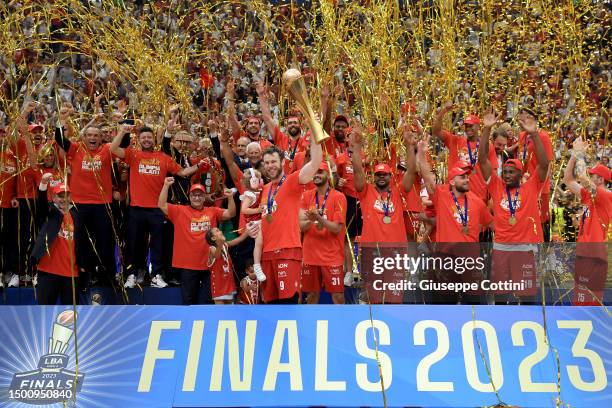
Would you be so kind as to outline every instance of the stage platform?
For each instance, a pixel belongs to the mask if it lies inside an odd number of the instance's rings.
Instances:
[[[103,304],[110,305],[120,305],[124,304],[139,305],[182,305],[180,287],[170,287],[162,289],[147,287],[141,289],[135,288],[126,290],[127,301],[124,301],[124,293],[115,293],[109,288],[102,288],[94,287],[85,292],[79,292],[80,304],[84,305],[91,304],[91,297],[97,293],[101,293],[103,300]],[[0,305],[35,305],[36,301],[33,287],[21,287],[19,288],[6,288],[0,289]],[[546,293],[547,304],[552,305],[555,303],[553,299],[559,299],[564,292],[557,290],[547,290]],[[332,304],[331,295],[323,290],[321,293],[319,304]],[[612,289],[606,289],[604,296],[604,305],[612,305]],[[554,304],[558,306],[570,305],[571,294],[562,300]],[[407,303],[423,303],[417,302],[413,299],[409,299]],[[538,297],[537,302],[540,302],[541,297]]]

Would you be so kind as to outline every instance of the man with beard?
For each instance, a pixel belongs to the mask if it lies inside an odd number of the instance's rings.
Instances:
[[[522,182],[524,171],[523,163],[515,158],[504,162],[501,179],[495,172],[491,164],[488,142],[492,127],[498,120],[490,111],[484,117],[484,124],[479,153],[479,163],[493,203],[494,227],[495,234],[493,242],[491,277],[492,283],[511,280],[515,282],[525,281],[525,289],[513,293],[514,296],[530,302],[536,291],[536,267],[535,256],[537,245],[543,242],[543,235],[538,204],[542,190],[547,188],[546,183],[549,162],[536,119],[531,115],[519,115],[519,124],[529,137],[537,158],[537,165],[535,170],[526,181]],[[509,291],[498,291],[502,296],[496,300],[515,301],[507,295]]]
[[[354,181],[363,216],[363,229],[359,242],[362,253],[362,265],[368,269],[373,265],[373,256],[394,257],[405,253],[407,239],[400,188],[391,182],[392,176],[392,169],[388,164],[380,163],[374,166],[374,184],[367,183],[366,176],[362,160],[361,144],[361,129],[357,126],[353,126],[351,144],[353,148],[352,159],[354,171]],[[379,278],[385,283],[398,282],[405,278],[405,270],[386,270],[382,276],[373,278],[371,272],[366,278],[366,293],[371,303],[401,303],[403,299],[403,290],[374,290],[373,281]],[[403,136],[407,154],[406,159],[407,169],[402,180],[402,189],[407,192],[412,188],[416,171],[415,150],[416,141],[407,124],[403,126]],[[384,244],[393,245],[393,247],[384,247]]]
[[[141,128],[138,135],[140,150],[130,147],[123,149],[120,145],[124,134],[132,129],[122,125],[110,146],[111,153],[124,160],[130,169],[130,202],[127,228],[125,268],[124,274],[126,277],[125,288],[133,288],[136,283],[136,271],[145,269],[144,261],[146,257],[146,242],[150,242],[150,249],[152,269],[151,286],[164,289],[167,285],[162,276],[163,268],[162,258],[164,215],[158,206],[158,198],[164,183],[167,173],[183,177],[189,177],[198,170],[200,163],[183,169],[168,155],[159,151],[155,151],[155,142],[154,131],[148,127]]]
[[[311,181],[322,161],[322,150],[320,145],[316,144],[312,136],[310,151],[311,160],[303,166],[300,171],[286,175],[283,169],[284,154],[278,147],[271,147],[265,150],[263,156],[265,171],[271,182],[264,186],[261,196],[261,204],[265,206],[261,226],[257,236],[253,253],[254,257],[254,270],[259,280],[265,280],[263,287],[263,298],[266,303],[297,303],[299,296],[302,253],[298,215],[303,185]]]
[[[233,139],[237,140],[241,137],[246,136],[253,142],[258,142],[262,150],[273,145],[267,140],[261,139],[260,135],[261,131],[261,119],[257,116],[252,115],[246,118],[246,123],[243,130],[241,130],[238,120],[235,107],[235,101],[234,84],[233,80],[229,80],[227,85],[226,96],[228,103],[227,108],[228,120]]]
[[[114,248],[117,235],[112,222],[112,210],[111,206],[113,190],[112,174],[113,158],[109,143],[101,144],[102,135],[101,130],[95,126],[91,126],[86,129],[78,142],[71,142],[68,136],[75,133],[69,124],[69,117],[72,111],[69,107],[64,107],[60,110],[59,125],[55,131],[55,140],[58,146],[65,152],[67,165],[71,170],[69,185],[71,196],[86,232],[79,237],[83,241],[76,244],[84,254],[85,264],[80,266],[92,278],[98,278],[99,285],[108,286],[113,285],[116,269]]]
[[[478,163],[479,149],[482,148],[479,137],[480,125],[480,118],[473,114],[469,114],[463,120],[465,137],[458,136],[442,128],[442,123],[445,115],[457,106],[447,103],[437,114],[432,125],[432,136],[438,138],[443,141],[449,152],[447,165],[449,169],[456,167],[456,162],[461,161],[467,162],[474,169],[470,176],[470,190],[484,201],[487,201],[487,191],[485,181]],[[497,160],[494,149],[490,141],[487,138],[489,157],[489,161],[493,167],[494,171],[497,169]]]
[[[262,82],[256,82],[256,89],[263,119],[266,125],[268,133],[272,135],[274,144],[284,151],[284,169],[285,173],[292,173],[295,168],[293,163],[296,153],[305,150],[302,141],[302,131],[300,122],[300,118],[296,115],[292,115],[287,118],[286,124],[287,134],[283,133],[273,119],[270,109],[266,88]]]
[[[417,163],[425,183],[426,188],[435,210],[435,227],[436,256],[443,259],[450,258],[477,259],[480,255],[480,233],[483,228],[488,228],[492,223],[493,219],[484,201],[470,191],[470,176],[471,168],[464,162],[456,162],[456,167],[449,170],[448,183],[437,185],[426,156],[428,148],[427,142],[422,141],[418,143],[417,156]],[[465,271],[459,272],[445,270],[437,272],[433,278],[445,282],[454,282],[479,283],[483,277],[484,270],[466,266]],[[444,302],[458,303],[463,297],[463,293],[445,293]],[[473,291],[469,293],[478,295],[479,291]],[[441,300],[436,295],[437,301]]]
[[[322,162],[313,178],[314,188],[303,193],[299,215],[300,227],[303,233],[303,251],[302,290],[308,294],[307,299],[308,304],[316,304],[319,300],[320,291],[323,287],[327,292],[332,294],[333,304],[344,304],[344,251],[346,212],[346,198],[342,193],[332,188],[329,183],[330,171],[327,162]]]

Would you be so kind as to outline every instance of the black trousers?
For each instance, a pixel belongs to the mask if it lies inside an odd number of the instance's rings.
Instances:
[[[32,274],[33,270],[33,266],[29,260],[29,255],[32,251],[38,229],[35,216],[36,212],[36,200],[32,199],[19,198],[18,219],[18,273],[21,275],[28,274]]]
[[[246,267],[247,263],[253,264],[253,252],[255,241],[252,237],[247,237],[245,240],[236,246],[230,249],[230,252],[232,256],[232,261],[237,277],[238,281],[242,280],[246,275]]]
[[[18,210],[15,208],[0,208],[0,272],[5,273],[15,273],[17,270],[18,257],[17,248],[17,216]]]
[[[164,215],[159,208],[152,208],[134,207],[130,206],[128,210],[128,214],[125,257],[125,266],[124,275],[135,274],[138,269],[146,269],[147,243],[150,249],[152,269],[152,276],[159,274],[163,274],[163,265],[162,258],[164,231]]]
[[[100,204],[76,204],[83,229],[79,244],[79,251],[84,251],[86,260],[82,266],[86,272],[90,276],[96,275],[100,286],[112,286],[115,281],[116,270],[115,255],[115,237],[111,215],[111,210],[110,205]]]
[[[73,304],[72,287],[72,278],[39,271],[38,274],[38,283],[36,288],[37,300],[39,305],[56,305],[59,297],[60,305],[69,305]],[[75,288],[76,302],[78,305],[78,278],[75,278]]]
[[[201,304],[213,304],[211,286],[211,276],[210,271],[196,270],[177,268],[177,272],[180,273],[182,301],[184,305]]]
[[[163,228],[162,256],[163,269],[166,273],[166,280],[169,281],[173,279],[180,280],[180,272],[176,269],[172,267],[173,246],[174,240],[174,224],[165,218]]]

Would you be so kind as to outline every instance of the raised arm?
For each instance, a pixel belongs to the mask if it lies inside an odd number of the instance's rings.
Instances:
[[[266,88],[263,82],[257,80],[256,85],[256,90],[258,95],[258,99],[262,115],[263,120],[266,126],[268,133],[272,136],[274,136],[276,127],[277,126],[273,119],[270,109],[267,92]]]
[[[483,115],[483,128],[481,133],[480,146],[478,154],[478,160],[482,173],[483,177],[486,182],[490,179],[492,172],[492,165],[489,159],[489,150],[491,129],[499,119],[491,110]]]
[[[538,129],[536,120],[531,114],[519,119],[519,123],[523,130],[527,132],[529,136],[533,140],[534,144],[535,155],[537,160],[536,172],[541,182],[546,180],[548,173],[549,160]],[[482,150],[482,143],[481,148]]]
[[[23,139],[26,149],[28,159],[30,167],[35,170],[37,167],[37,157],[33,147],[30,134],[27,123],[27,118],[34,109],[36,105],[36,103],[32,101],[25,105],[21,115],[19,115],[17,119],[16,124],[18,131]]]
[[[229,143],[229,139],[227,134],[223,132],[219,136],[220,141],[221,157],[224,161],[226,165],[229,170],[231,178],[239,181],[239,173],[240,169],[233,157],[231,147]]]
[[[432,124],[432,136],[436,138],[442,139],[442,129],[444,117],[448,112],[455,108],[455,105],[448,101],[437,113]]]
[[[122,141],[126,133],[131,133],[133,126],[129,125],[121,124],[118,129],[117,132],[110,145],[110,151],[115,155],[120,158],[125,158],[126,153],[124,148],[121,147]]]
[[[350,135],[350,141],[352,149],[352,154],[351,159],[353,167],[354,177],[354,185],[357,192],[361,192],[365,189],[366,183],[365,172],[363,168],[363,163],[361,153],[361,129],[358,124],[354,125]]]
[[[570,158],[564,171],[564,177],[563,181],[566,185],[574,194],[578,195],[580,192],[582,187],[576,180],[574,177],[574,172],[576,161],[576,157],[572,152],[571,158]]]
[[[240,123],[238,122],[235,105],[234,79],[228,79],[226,87],[226,98],[228,102],[227,109],[228,118],[228,122],[231,132],[233,135],[237,134],[240,130]]]
[[[310,138],[310,161],[304,165],[300,171],[299,176],[299,180],[300,184],[306,184],[312,180],[316,172],[317,172],[322,161],[322,149],[321,145],[317,144],[313,135]]]
[[[417,149],[416,160],[418,164],[420,172],[425,184],[427,191],[430,195],[434,194],[436,187],[436,181],[430,165],[426,158],[426,154],[428,147],[428,143],[424,140],[418,142]]]
[[[69,119],[71,112],[71,108],[66,106],[62,106],[59,113],[59,126],[56,127],[55,132],[55,140],[58,146],[62,149],[67,153],[70,149],[71,145],[69,138],[70,133]]]
[[[164,215],[168,215],[168,202],[167,204],[168,196],[168,191],[170,186],[175,183],[174,177],[166,177],[164,181],[164,184],[160,193],[158,200],[158,206],[160,209],[164,214]]]
[[[234,192],[230,189],[225,189],[224,191],[224,195],[226,198],[228,202],[228,208],[224,210],[224,211],[221,218],[223,220],[227,220],[231,219],[235,216],[236,212],[236,208],[234,198],[233,199]]]
[[[407,168],[404,174],[402,182],[403,187],[406,192],[408,192],[411,190],[414,183],[416,170],[416,159],[415,152],[416,138],[416,134],[412,132],[409,125],[406,122],[403,127],[403,133],[404,143],[406,150],[406,162]]]

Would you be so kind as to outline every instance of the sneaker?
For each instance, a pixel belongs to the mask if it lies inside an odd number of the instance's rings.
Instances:
[[[37,274],[35,274],[32,280],[32,284],[34,288],[35,287],[37,286]]]
[[[102,305],[102,303],[103,299],[101,294],[100,293],[96,293],[92,295],[91,300],[91,305],[94,306],[98,306]]]
[[[5,284],[4,286],[4,278],[2,273],[0,273],[0,288],[4,288]]]
[[[9,288],[14,287],[16,288],[19,287],[19,275],[15,274],[14,273],[11,277],[9,282],[8,285]]]
[[[145,271],[143,270],[139,270],[138,272],[138,276],[136,280],[136,282],[138,285],[142,285],[144,283],[145,277]]]
[[[163,279],[161,275],[159,274],[156,275],[156,276],[151,279],[151,287],[160,288],[166,288],[168,285]]]
[[[127,279],[124,285],[124,288],[129,289],[131,289],[135,287],[136,283],[136,278],[134,274],[130,274]]]
[[[265,281],[266,279],[266,277],[260,264],[255,264],[253,269],[258,281],[261,282]]]

